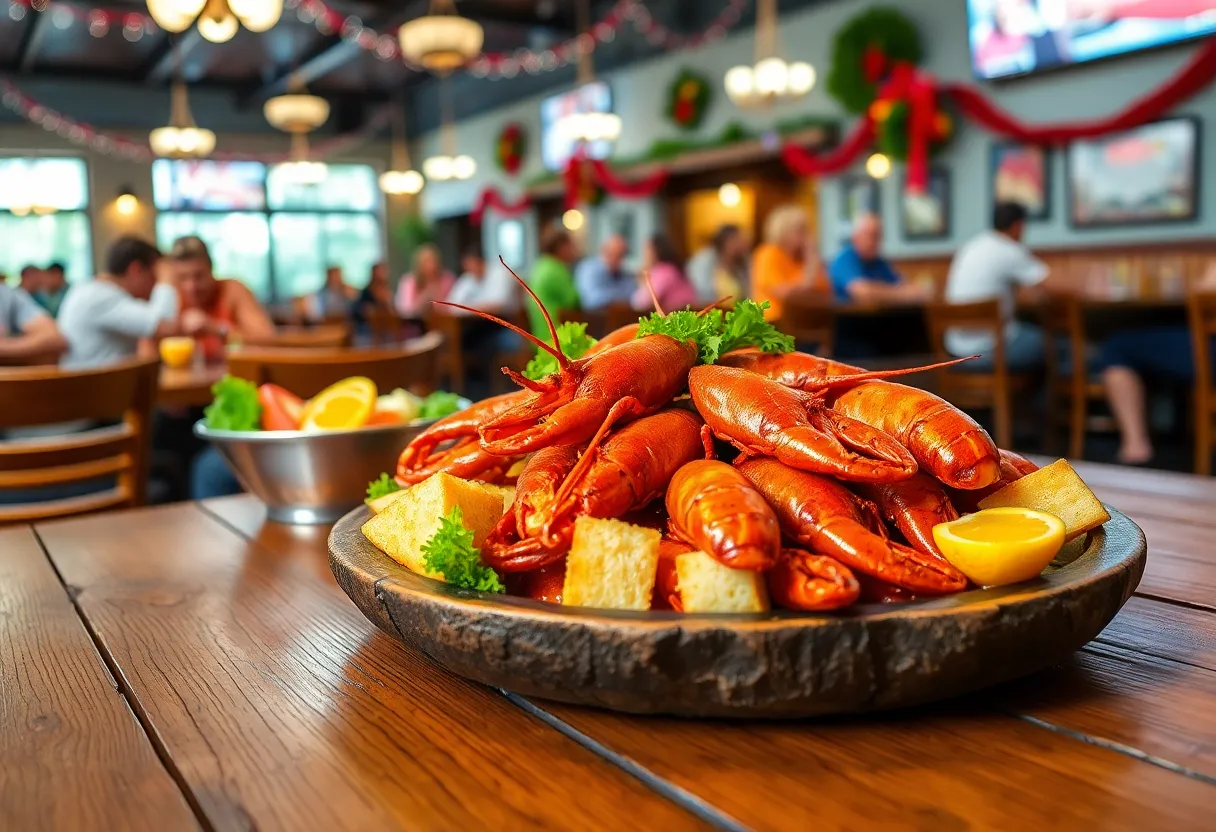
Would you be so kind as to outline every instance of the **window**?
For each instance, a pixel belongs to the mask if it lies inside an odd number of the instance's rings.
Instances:
[[[0,248],[0,274],[6,274],[15,281],[22,268],[28,265],[45,266],[53,262],[63,262],[69,280],[73,282],[84,280],[93,273],[92,241],[88,213],[88,178],[86,163],[81,158],[50,157],[46,158],[0,158],[0,239],[5,242]]]
[[[297,182],[281,165],[268,167],[256,162],[179,161],[159,160],[153,163],[154,198],[160,213],[157,224],[158,243],[167,249],[179,236],[194,235],[203,239],[211,250],[217,276],[240,278],[263,300],[291,298],[315,292],[323,286],[325,269],[332,264],[342,268],[347,282],[358,289],[366,285],[373,265],[384,257],[382,205],[375,172],[370,166],[350,164],[328,165],[326,179],[313,185]]]

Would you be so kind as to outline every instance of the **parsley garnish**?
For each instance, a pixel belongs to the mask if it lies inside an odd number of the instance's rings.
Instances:
[[[503,593],[506,589],[496,572],[481,561],[480,552],[473,544],[473,532],[464,526],[462,510],[456,505],[440,522],[440,527],[421,548],[424,558],[424,565],[428,570],[442,573],[446,582],[457,586],[486,592]]]
[[[564,322],[557,327],[558,342],[562,353],[572,360],[580,358],[596,343],[596,339],[586,334],[586,323],[576,322]],[[529,362],[523,373],[527,379],[538,380],[559,371],[559,366],[556,358],[548,352],[538,349],[536,354]]]
[[[699,347],[701,362],[713,365],[723,354],[745,347],[754,347],[768,353],[787,353],[794,350],[795,344],[793,337],[782,333],[774,326],[764,320],[763,313],[770,305],[767,301],[759,304],[750,300],[741,300],[732,309],[724,313],[717,308],[701,313],[684,310],[661,315],[653,313],[640,321],[637,337],[655,334],[663,334],[681,340],[691,340]]]
[[[418,419],[434,419],[444,417],[460,410],[459,396],[454,393],[443,391],[437,391],[428,395],[421,403]]]
[[[205,408],[204,414],[207,427],[214,430],[237,431],[253,431],[261,429],[262,407],[258,400],[257,386],[246,380],[226,375],[212,386],[213,402]]]
[[[401,486],[387,473],[382,473],[379,478],[368,484],[367,491],[367,498],[373,500],[401,490]]]

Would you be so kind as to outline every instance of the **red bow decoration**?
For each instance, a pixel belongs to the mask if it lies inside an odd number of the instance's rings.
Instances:
[[[930,142],[938,133],[935,123],[936,105],[936,83],[928,73],[918,71],[912,64],[901,62],[894,65],[889,78],[880,88],[877,100],[891,103],[906,102],[909,110],[908,131],[907,188],[910,193],[924,193],[928,183],[928,163]]]
[[[526,193],[514,202],[507,202],[497,188],[493,186],[487,186],[480,193],[470,215],[471,222],[475,225],[481,225],[486,211],[491,208],[503,215],[509,217],[521,214],[528,210],[532,204],[531,197]]]

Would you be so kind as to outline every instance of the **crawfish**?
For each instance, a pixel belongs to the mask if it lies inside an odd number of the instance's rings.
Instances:
[[[860,591],[858,580],[848,568],[831,557],[792,548],[784,548],[776,566],[765,575],[770,597],[777,605],[791,609],[813,611],[833,610],[848,606],[858,599]]]
[[[635,339],[640,325],[634,322],[621,327],[607,334],[590,347],[582,357],[587,357]]]
[[[980,501],[1022,477],[1037,470],[1039,466],[1016,453],[1005,449],[999,449],[1000,477],[998,481],[982,489],[968,490],[948,489],[954,504],[964,511],[969,512],[978,511]]]
[[[773,508],[786,536],[815,553],[829,555],[853,570],[876,577],[888,583],[923,594],[944,594],[962,590],[967,584],[965,576],[948,563],[891,540],[876,510],[833,479],[789,467],[774,459],[757,458],[736,461],[736,466]]]
[[[440,471],[465,479],[481,478],[490,481],[498,480],[513,461],[486,453],[480,449],[478,430],[481,424],[520,404],[529,395],[524,391],[517,391],[484,400],[470,407],[439,420],[413,439],[400,455],[396,471],[396,480],[403,486],[415,484]],[[441,450],[436,450],[445,443],[452,443]]]
[[[526,571],[555,563],[569,550],[575,517],[581,515],[611,519],[643,507],[662,495],[672,477],[684,464],[705,454],[699,417],[687,410],[667,409],[629,424],[609,436],[602,444],[587,449],[580,458],[574,446],[554,446],[535,453],[519,477],[513,511],[504,517],[487,541],[486,563],[504,571]]]
[[[918,465],[906,448],[882,431],[823,407],[822,398],[783,385],[752,372],[735,368],[709,365],[696,367],[689,373],[689,388],[694,404],[716,436],[738,447],[747,456],[772,456],[793,467],[828,474],[849,481],[884,482],[911,477]]]
[[[948,486],[961,489],[979,489],[991,484],[1000,476],[998,451],[986,431],[968,415],[943,399],[927,391],[882,379],[947,366],[955,362],[901,370],[866,372],[853,366],[803,353],[766,354],[748,350],[729,353],[721,359],[723,364],[750,370],[784,385],[806,391],[824,391],[826,406],[836,413],[867,424],[889,435],[905,446],[923,469]]]
[[[676,559],[679,555],[694,551],[690,545],[669,537],[663,537],[660,542],[659,557],[655,583],[652,593],[651,610],[673,610],[681,613],[683,609],[678,587],[678,577],[676,565]]]
[[[721,563],[731,568],[765,571],[776,563],[780,549],[780,530],[775,513],[748,480],[726,463],[707,459],[690,462],[680,468],[670,479],[666,494],[666,505],[669,516],[669,528],[673,537],[709,554]]]
[[[943,557],[933,538],[932,529],[936,524],[957,520],[959,515],[942,484],[922,471],[904,481],[876,484],[857,484],[855,490],[862,496],[873,502],[884,519],[895,526],[911,546],[928,556]]]

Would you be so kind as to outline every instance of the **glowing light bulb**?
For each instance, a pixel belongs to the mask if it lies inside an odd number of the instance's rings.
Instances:
[[[725,183],[719,188],[718,195],[720,203],[724,206],[730,208],[738,207],[742,199],[742,192],[738,185],[734,183]]]
[[[129,217],[135,214],[139,208],[139,199],[133,194],[128,192],[118,196],[115,202],[115,210],[122,216]]]
[[[569,209],[562,215],[562,223],[565,228],[571,231],[578,231],[585,225],[585,218],[582,212],[577,209]]]
[[[892,169],[892,164],[890,158],[881,153],[875,153],[868,158],[865,164],[866,172],[875,179],[882,179],[888,176]]]

